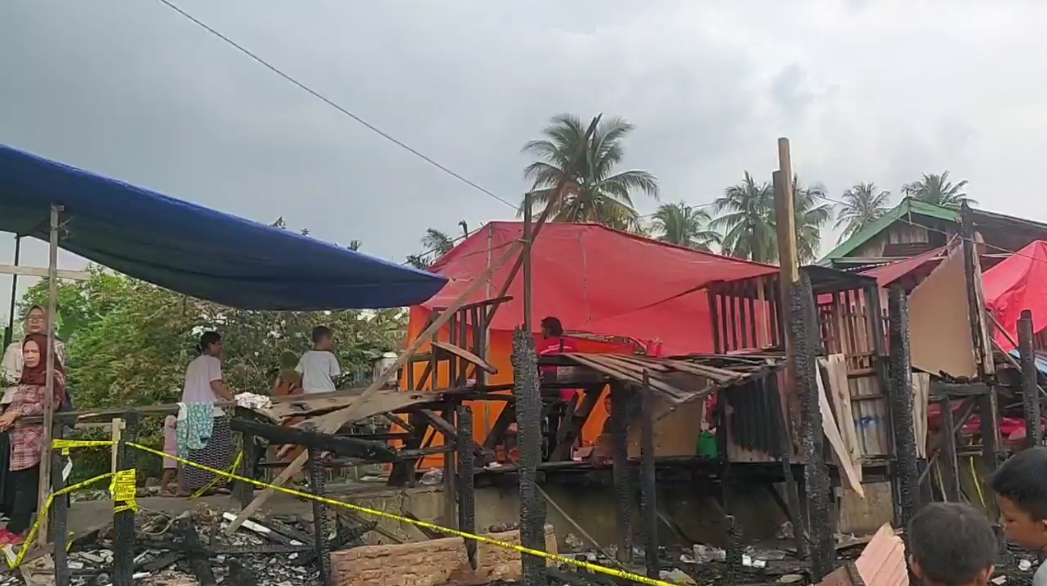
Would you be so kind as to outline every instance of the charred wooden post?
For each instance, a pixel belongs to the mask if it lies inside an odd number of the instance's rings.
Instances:
[[[134,518],[135,514],[134,510],[127,509],[114,514],[114,556],[112,577],[114,586],[131,586],[134,571],[135,527]],[[140,415],[135,411],[129,411],[124,415],[125,427],[118,446],[118,459],[120,470],[135,470],[136,450],[127,448],[126,442],[136,440],[138,431]],[[117,507],[128,503],[118,502]]]
[[[643,518],[645,562],[648,578],[658,579],[660,574],[658,551],[659,547],[655,468],[655,457],[653,431],[654,425],[648,371],[643,370],[643,386],[640,397],[641,406],[641,513]]]
[[[794,534],[798,556],[802,559],[806,559],[810,556],[809,537],[803,517],[799,492],[791,461],[792,443],[788,420],[781,402],[781,394],[778,388],[778,376],[773,375],[765,379],[768,387],[768,392],[764,394],[767,398],[767,408],[769,412],[778,414],[777,420],[779,443],[779,457],[785,482],[788,505],[788,516],[793,525]],[[769,489],[776,494],[777,489],[772,485],[768,485]]]
[[[314,519],[314,544],[316,552],[320,581],[323,586],[331,586],[330,557],[330,545],[328,539],[329,533],[328,529],[327,508],[326,504],[316,500],[312,500],[312,511]],[[325,473],[321,457],[321,450],[311,447],[308,451],[309,458],[310,482],[311,491],[314,495],[321,496],[325,493]]]
[[[898,492],[896,500],[900,517],[897,521],[896,526],[906,527],[919,507],[919,483],[915,434],[913,427],[913,401],[909,330],[908,298],[903,286],[895,285],[890,288],[888,302],[889,320],[890,384],[888,391],[895,457]]]
[[[456,510],[457,501],[456,486],[456,453],[452,451],[444,454],[443,484],[444,504],[444,521],[448,528],[456,529],[458,521]],[[443,420],[450,425],[452,431],[455,425],[456,417],[454,402],[448,402],[443,413]],[[443,433],[444,447],[453,448],[461,439],[459,434],[455,429],[455,433]]]
[[[514,332],[514,341],[512,359],[514,370],[514,384],[513,393],[515,397],[519,450],[518,476],[521,506],[520,532],[522,545],[527,548],[545,551],[545,533],[544,529],[546,514],[544,503],[537,490],[537,467],[540,462],[542,438],[540,417],[542,406],[539,390],[539,380],[537,358],[533,336],[530,332],[517,328]],[[525,554],[522,561],[524,582],[530,586],[544,584],[544,559]]]
[[[196,529],[188,518],[183,517],[176,520],[175,526],[185,546],[190,569],[201,586],[215,586],[216,582],[208,556]]]
[[[50,526],[53,533],[52,541],[54,546],[55,582],[56,586],[68,586],[71,578],[66,551],[66,547],[68,539],[68,513],[69,505],[68,494],[55,499],[52,505]],[[53,495],[65,488],[65,479],[63,475],[63,469],[66,463],[66,457],[59,451],[52,451],[52,472],[51,476]],[[53,439],[62,439],[64,435],[64,424],[55,421]]]
[[[941,432],[943,439],[943,453],[941,457],[943,472],[943,482],[945,489],[944,499],[948,502],[960,502],[960,493],[959,464],[955,428],[955,421],[952,411],[952,402],[948,397],[940,402],[942,418],[941,427]],[[977,483],[977,478],[972,479]]]
[[[616,528],[618,535],[617,561],[622,564],[631,564],[632,552],[632,538],[631,515],[633,499],[633,492],[628,459],[628,436],[629,420],[627,407],[628,399],[627,390],[620,382],[613,382],[611,386],[611,421],[613,478],[616,497]]]
[[[463,406],[458,408],[458,438],[457,447],[458,469],[458,528],[465,533],[475,534],[476,526],[475,497],[475,456],[473,452],[474,441],[473,434],[473,416],[471,408]],[[478,566],[477,559],[477,544],[475,540],[467,539],[465,545],[470,566],[475,570]]]
[[[242,452],[242,457],[238,472],[241,477],[248,479],[255,479],[258,447],[255,441],[255,436],[247,431],[241,434]],[[240,504],[242,509],[249,506],[254,497],[254,491],[255,485],[251,483],[243,481],[236,481],[233,490],[233,497]]]
[[[1039,395],[1038,396],[1036,357],[1034,350],[1032,315],[1031,310],[1023,310],[1018,323],[1018,331],[1021,374],[1021,384],[1023,399],[1023,409],[1026,427],[1026,435],[1028,447],[1034,447],[1042,444],[1042,436],[1040,422]]]
[[[532,254],[535,231],[532,222],[532,208],[533,196],[532,192],[526,192],[523,210],[524,221],[523,226],[523,247],[521,253],[523,273],[523,316],[524,320],[523,327],[530,335],[533,331],[532,298]]]
[[[726,527],[727,545],[725,549],[725,559],[726,565],[725,582],[726,586],[730,586],[736,584],[743,569],[743,547],[741,541],[741,532],[736,523],[735,517],[728,514],[725,518]]]
[[[989,391],[983,396],[978,398],[978,408],[980,423],[980,433],[982,440],[982,460],[985,474],[990,474],[995,470],[999,460],[999,447],[1001,440],[999,425],[999,409],[996,388],[990,385]]]
[[[809,275],[802,274],[800,280],[789,289],[790,310],[788,335],[795,369],[795,388],[799,395],[802,421],[801,432],[801,442],[805,463],[805,483],[809,504],[809,522],[811,541],[812,580],[819,581],[835,568],[835,548],[830,511],[832,504],[831,486],[824,450],[824,434],[821,416],[817,382],[818,374],[814,333],[817,328],[813,305],[814,301]]]

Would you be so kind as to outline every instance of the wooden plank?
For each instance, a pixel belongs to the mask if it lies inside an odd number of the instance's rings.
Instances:
[[[642,383],[643,379],[643,368],[636,366],[619,362],[609,355],[585,355],[571,354],[572,358],[576,357],[580,360],[588,361],[592,368],[599,370],[598,365],[607,369],[604,373],[618,372],[622,375],[615,378],[626,379]],[[650,386],[678,401],[689,397],[691,393],[684,391],[657,379],[650,379]]]
[[[927,415],[931,384],[930,375],[922,372],[913,372],[913,389],[914,393],[913,404],[914,431],[918,458],[927,458],[927,438],[928,432]]]
[[[672,368],[676,370],[712,379],[718,382],[723,382],[744,378],[744,374],[728,370],[681,360],[670,360],[665,362]]]
[[[845,357],[841,354],[831,354],[824,361],[829,376],[828,387],[829,395],[837,417],[837,422],[844,442],[852,462],[860,462],[862,457],[861,445],[855,424],[846,363]]]
[[[829,441],[837,461],[842,469],[851,489],[864,499],[864,492],[861,482],[861,466],[856,466],[852,460],[848,449],[845,445],[836,422],[819,372],[816,377],[819,400],[819,406],[823,422],[823,433]]]
[[[48,268],[23,266],[7,264],[0,264],[0,274],[45,278],[49,278]],[[88,271],[67,270],[57,269],[57,279],[82,281],[91,279],[92,273]]]
[[[482,369],[489,374],[497,374],[498,370],[481,358],[473,353],[467,350],[457,346],[441,342],[433,341],[432,346],[447,352],[472,364]]]

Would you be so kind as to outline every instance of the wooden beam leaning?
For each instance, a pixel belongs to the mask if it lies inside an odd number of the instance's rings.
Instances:
[[[34,267],[6,264],[0,264],[0,274],[45,278],[49,278],[49,269],[41,267]],[[69,280],[89,280],[92,275],[90,271],[63,270],[59,269],[56,271],[58,279]]]

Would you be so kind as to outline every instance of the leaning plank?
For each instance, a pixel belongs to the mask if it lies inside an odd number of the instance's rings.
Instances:
[[[667,363],[674,369],[704,377],[711,378],[720,382],[739,379],[745,376],[744,374],[728,370],[681,360],[672,360]]]
[[[438,348],[466,361],[480,368],[489,374],[497,374],[498,370],[480,357],[465,349],[454,345],[434,340],[431,346]]]
[[[851,489],[861,498],[865,498],[864,491],[862,487],[860,467],[856,470],[848,450],[844,443],[837,424],[819,372],[816,377],[820,411],[823,422],[824,434],[829,441],[837,461],[843,470]]]
[[[638,378],[642,381],[645,367],[618,360],[615,356],[609,355],[586,355],[586,358],[628,373]],[[678,400],[689,396],[688,393],[649,375],[648,382],[652,388],[668,394]]]
[[[23,266],[6,264],[0,264],[0,274],[5,274],[21,276],[37,277],[46,279],[49,275],[49,268]],[[65,270],[57,269],[57,278],[65,280],[88,280],[92,277],[92,272],[86,271]]]
[[[344,425],[358,417],[357,410],[363,404],[383,386],[388,377],[388,373],[394,373],[407,364],[423,345],[448,322],[461,305],[480,290],[489,276],[496,273],[512,256],[519,254],[522,244],[519,240],[507,247],[506,251],[478,278],[437,318],[423,331],[386,371],[371,384],[359,397],[359,401],[347,408],[317,417],[314,421],[317,430],[323,433],[334,433]],[[246,507],[226,529],[227,536],[233,534],[244,521],[251,517],[276,491],[272,488],[267,488]],[[302,453],[271,484],[281,488],[294,475],[302,469],[308,459],[308,453]]]
[[[837,421],[844,443],[853,462],[859,462],[862,456],[861,445],[854,419],[849,380],[847,372],[846,357],[842,354],[831,354],[827,358],[818,360],[824,365],[829,376],[828,387],[827,391],[837,417]]]
[[[268,410],[270,414],[279,419],[318,415],[347,408],[355,405],[358,411],[358,419],[365,419],[371,416],[394,412],[411,406],[430,402],[439,398],[433,394],[416,392],[411,393],[395,390],[382,390],[372,395],[367,401],[361,401],[362,393],[353,396],[338,398],[314,398],[308,395],[296,395],[302,400],[274,405]]]

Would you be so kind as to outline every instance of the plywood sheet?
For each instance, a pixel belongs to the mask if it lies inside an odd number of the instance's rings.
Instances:
[[[909,316],[911,363],[914,368],[936,375],[943,372],[954,377],[974,378],[977,373],[969,316],[962,246],[956,246],[950,252],[947,258],[923,281],[909,294]]]
[[[653,437],[656,457],[687,457],[696,455],[698,442],[701,431],[701,424],[705,417],[705,401],[696,401],[684,404],[673,409],[674,405],[662,397],[652,394],[654,403],[652,416],[655,420]],[[639,459],[641,450],[641,419],[637,417],[630,421],[628,436],[628,451],[630,459]],[[662,419],[657,418],[667,412]]]
[[[913,373],[913,422],[918,458],[927,458],[927,439],[928,433],[927,412],[930,390],[930,375],[926,373]]]
[[[875,535],[855,563],[856,568],[866,586],[908,586],[909,582],[903,542],[900,537],[896,535],[890,525],[885,524]]]
[[[836,419],[844,444],[853,462],[860,462],[862,455],[850,394],[845,357],[841,354],[831,354],[823,361],[829,378],[827,391],[834,411],[837,415]]]

